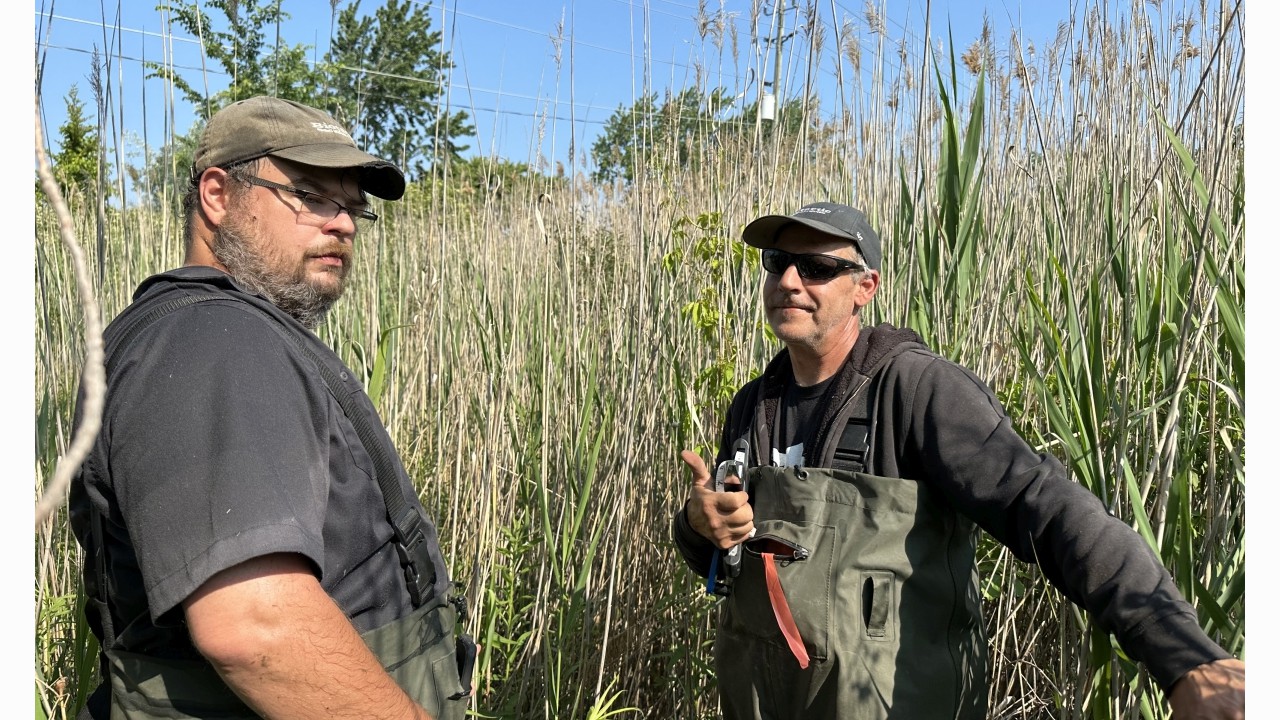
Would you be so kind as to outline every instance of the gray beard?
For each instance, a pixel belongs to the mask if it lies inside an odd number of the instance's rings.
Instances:
[[[235,222],[225,222],[215,229],[211,245],[214,256],[243,287],[262,296],[308,329],[314,331],[324,319],[328,311],[343,292],[344,284],[339,284],[336,290],[321,289],[306,281],[304,264],[299,264],[292,273],[272,266],[263,254],[255,250]]]

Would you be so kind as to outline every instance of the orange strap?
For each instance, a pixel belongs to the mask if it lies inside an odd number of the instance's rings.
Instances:
[[[809,664],[809,657],[788,605],[780,582],[777,573],[775,556],[771,553],[760,553],[763,561],[767,587],[773,612],[780,628],[793,654],[798,661],[801,669],[806,669]]]

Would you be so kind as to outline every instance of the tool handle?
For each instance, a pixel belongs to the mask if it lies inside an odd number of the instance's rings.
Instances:
[[[706,588],[706,593],[710,595],[717,595],[717,580],[719,561],[722,552],[718,549],[713,552],[710,570],[707,577]]]
[[[707,580],[706,590],[708,594],[727,594],[729,584],[740,574],[742,558],[742,545],[738,544],[726,550],[714,550]],[[741,492],[747,491],[747,464],[749,460],[749,445],[746,438],[740,438],[734,445],[732,458],[717,464],[714,476],[714,489],[717,493],[726,491],[726,480],[729,475],[737,476]],[[724,583],[719,582],[718,573],[722,554],[724,558],[726,579]]]

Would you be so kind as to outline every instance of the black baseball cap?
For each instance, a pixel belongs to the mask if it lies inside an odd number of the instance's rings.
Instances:
[[[203,132],[194,157],[193,174],[197,178],[208,168],[228,165],[269,155],[313,167],[359,170],[359,183],[362,190],[383,199],[398,200],[405,192],[405,178],[402,171],[394,164],[360,150],[347,130],[328,114],[318,109],[292,101],[266,96],[258,96],[230,104],[213,115]]]
[[[785,226],[795,223],[801,224],[826,234],[852,242],[870,269],[879,270],[882,258],[881,242],[863,212],[847,205],[825,202],[818,202],[805,205],[791,215],[768,215],[755,219],[743,229],[742,240],[752,246],[763,249],[775,247],[778,234]]]

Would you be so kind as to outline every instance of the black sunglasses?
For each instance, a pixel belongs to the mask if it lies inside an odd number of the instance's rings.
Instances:
[[[762,249],[761,258],[762,267],[771,274],[782,275],[788,267],[794,265],[801,279],[813,281],[824,281],[829,280],[848,270],[860,271],[866,269],[862,265],[846,259],[830,255],[811,253],[790,253],[776,248]]]

